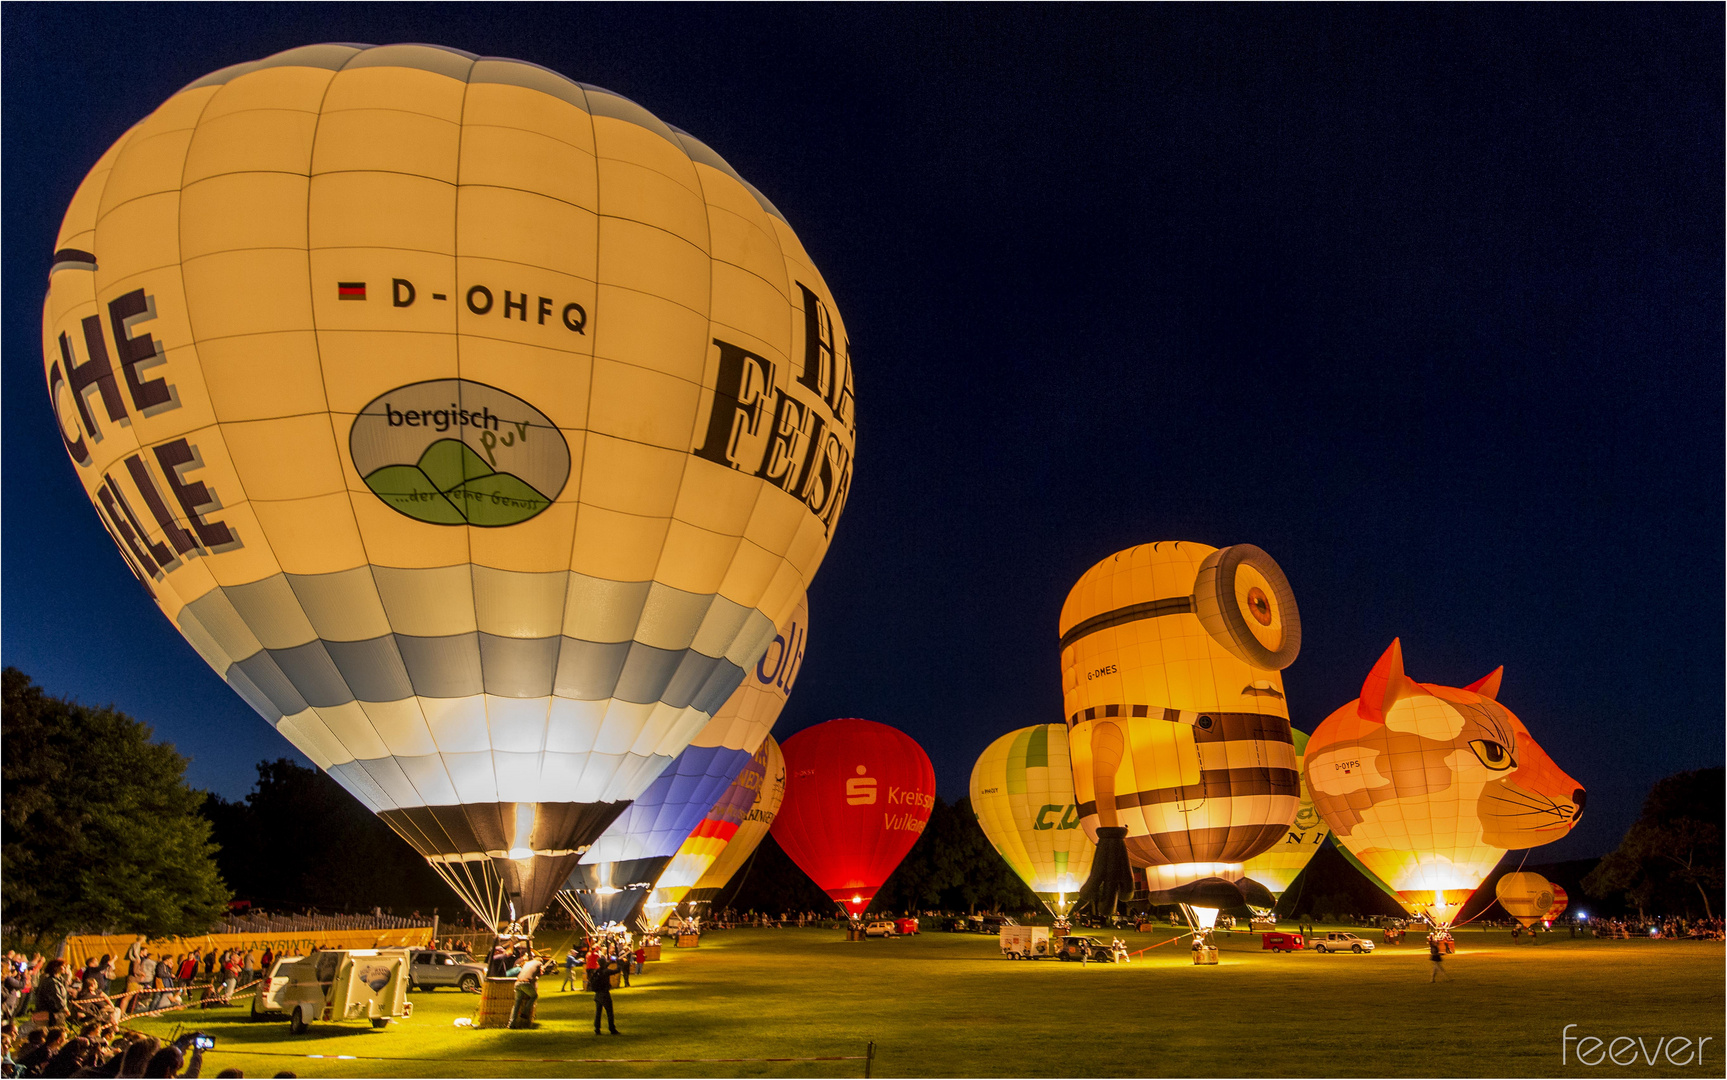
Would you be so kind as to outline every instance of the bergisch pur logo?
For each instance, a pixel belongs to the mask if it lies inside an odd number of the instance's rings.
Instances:
[[[571,462],[567,441],[550,419],[527,402],[494,387],[460,378],[413,383],[375,397],[356,417],[350,431],[350,450],[355,467],[370,489],[397,512],[428,524],[500,527],[522,523],[539,514],[557,498],[569,477]]]

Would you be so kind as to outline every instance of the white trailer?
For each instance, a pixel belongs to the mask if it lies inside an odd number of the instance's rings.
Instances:
[[[407,997],[410,969],[407,949],[370,949],[362,950],[321,950],[277,966],[268,986],[265,1009],[287,1013],[291,1034],[303,1034],[311,1023],[368,1020],[374,1028],[385,1028],[391,1020],[411,1016],[414,1007]]]
[[[1003,925],[999,933],[1000,948],[1004,957],[1011,959],[1029,959],[1044,958],[1053,955],[1049,928],[1041,926],[1011,926]]]

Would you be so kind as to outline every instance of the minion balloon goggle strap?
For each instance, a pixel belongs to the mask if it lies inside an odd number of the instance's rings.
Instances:
[[[1238,544],[1215,551],[1199,565],[1192,596],[1168,597],[1130,604],[1083,619],[1060,637],[1062,651],[1095,632],[1140,620],[1186,614],[1195,614],[1210,637],[1223,649],[1250,666],[1263,670],[1281,670],[1292,664],[1299,652],[1301,637],[1299,613],[1293,593],[1280,567],[1267,553],[1252,544]]]

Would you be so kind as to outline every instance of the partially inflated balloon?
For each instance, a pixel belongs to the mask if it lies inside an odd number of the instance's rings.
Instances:
[[[1544,921],[1550,923],[1558,919],[1568,906],[1568,894],[1562,886],[1555,883],[1550,885],[1553,895],[1553,903],[1542,917]]]
[[[1541,874],[1530,872],[1517,872],[1500,877],[1495,887],[1497,900],[1502,908],[1525,927],[1529,927],[1544,918],[1547,911],[1553,907],[1555,898],[1552,885]]]
[[[1280,672],[1300,651],[1300,622],[1292,591],[1275,561],[1251,544],[1218,549],[1190,542],[1160,542],[1125,550],[1091,567],[1068,594],[1059,622],[1063,690],[1082,824],[1100,843],[1093,876],[1108,872],[1118,880],[1088,885],[1088,897],[1104,892],[1103,907],[1122,889],[1116,849],[1145,871],[1151,891],[1163,892],[1208,878],[1241,879],[1241,863],[1280,842],[1299,805],[1299,784]]]
[[[1516,716],[1497,701],[1503,668],[1462,689],[1415,682],[1405,675],[1400,642],[1394,641],[1366,678],[1361,696],[1330,715],[1308,740],[1303,772],[1317,809],[1338,842],[1393,891],[1406,909],[1441,926],[1449,925],[1461,907],[1509,848],[1530,848],[1561,838],[1577,823],[1585,803],[1585,791],[1554,763]]]
[[[626,99],[529,64],[426,46],[314,45],[222,70],[189,85],[119,138],[78,187],[58,236],[43,317],[44,372],[58,430],[89,497],[133,573],[198,653],[279,731],[425,854],[480,912],[540,911],[585,849],[702,728],[760,658],[821,563],[849,490],[854,425],[849,343],[827,288],[781,214],[709,148]]]
[[[567,887],[597,924],[631,923],[679,849],[715,803],[749,767],[784,706],[801,665],[807,643],[808,603],[801,603],[775,637],[773,644],[721,709],[671,765],[603,833],[572,872]]]
[[[767,754],[761,787],[756,790],[733,826],[730,817],[737,812],[737,803],[730,803],[724,796],[711,815],[711,838],[694,836],[679,853],[681,858],[686,851],[705,857],[707,852],[713,852],[712,860],[684,898],[693,902],[711,902],[751,857],[770,830],[783,802],[786,785],[785,763],[779,744],[770,736],[762,745]],[[710,828],[705,820],[698,833]],[[728,839],[725,832],[729,826],[733,829]]]
[[[868,720],[848,718],[829,721],[798,732],[782,745],[788,777],[783,805],[772,827],[773,836],[791,859],[853,918],[858,918],[922,833],[934,805],[935,777],[928,757],[916,742],[895,728]]]
[[[662,873],[647,904],[649,921],[662,921],[673,913],[736,833],[744,815],[760,796],[766,783],[770,758],[778,756],[769,749],[770,736],[719,799],[692,831]],[[695,914],[692,909],[683,914]]]
[[[1053,724],[1025,728],[997,738],[981,755],[970,776],[971,805],[984,834],[1013,870],[1058,918],[1066,917],[1090,871],[1095,845],[1079,826],[1065,725]]]
[[[1320,818],[1303,781],[1301,789],[1301,800],[1293,821],[1287,829],[1283,839],[1261,854],[1245,861],[1242,868],[1247,876],[1265,886],[1274,897],[1280,897],[1291,885],[1322,845],[1330,830]],[[1291,732],[1299,771],[1308,736],[1292,727]]]

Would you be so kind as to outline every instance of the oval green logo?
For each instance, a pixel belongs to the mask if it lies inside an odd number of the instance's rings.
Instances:
[[[569,477],[571,462],[567,441],[551,420],[527,402],[494,387],[458,378],[412,383],[378,396],[357,415],[349,433],[353,464],[370,489],[396,511],[422,522],[439,525],[508,526],[531,519],[557,499]]]

